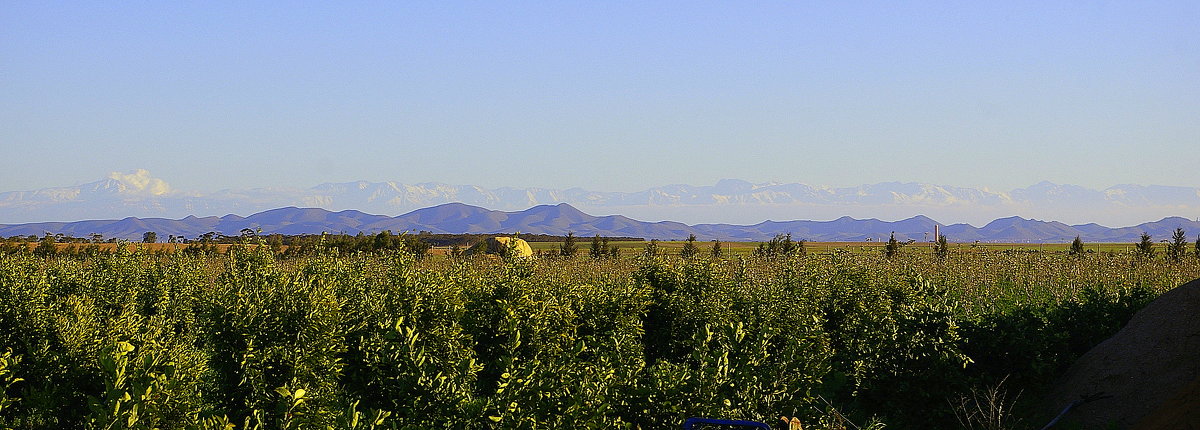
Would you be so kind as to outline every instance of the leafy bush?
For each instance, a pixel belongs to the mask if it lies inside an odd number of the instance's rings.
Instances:
[[[336,247],[316,247],[309,256],[279,261],[268,247],[232,246],[226,254],[153,254],[132,250],[65,257],[16,252],[0,257],[0,428],[290,429],[295,428],[672,428],[691,415],[776,422],[780,416],[797,417],[811,428],[836,428],[850,422],[888,423],[892,428],[948,428],[958,424],[949,402],[1004,380],[1009,392],[1036,390],[1084,351],[1112,334],[1159,292],[1200,274],[1200,260],[1145,260],[1130,254],[1095,253],[1067,259],[1065,254],[964,252],[939,257],[924,253],[792,255],[748,259],[680,258],[649,251],[634,259],[422,259],[403,249],[348,253]]]

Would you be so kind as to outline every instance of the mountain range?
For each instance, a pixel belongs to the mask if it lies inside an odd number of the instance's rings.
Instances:
[[[925,216],[917,216],[893,222],[845,217],[829,221],[768,221],[750,225],[716,224],[688,224],[667,221],[646,222],[619,215],[595,216],[583,212],[568,204],[540,205],[521,211],[505,212],[458,203],[449,203],[413,211],[399,216],[374,215],[352,210],[334,212],[318,208],[278,208],[243,217],[235,215],[201,217],[191,216],[180,219],[126,217],[122,219],[0,225],[0,236],[40,236],[46,233],[83,237],[93,234],[138,241],[144,232],[153,231],[161,238],[172,236],[192,238],[208,232],[236,235],[243,229],[261,230],[262,234],[373,233],[385,230],[442,233],[524,233],[562,235],[572,232],[581,237],[596,235],[678,240],[694,234],[702,240],[745,241],[763,241],[782,233],[790,233],[796,239],[819,241],[848,241],[885,240],[893,231],[898,240],[930,240],[936,226],[953,242],[1067,242],[1078,236],[1088,242],[1135,242],[1143,232],[1160,239],[1169,237],[1176,227],[1192,233],[1200,232],[1200,222],[1177,217],[1121,228],[1111,228],[1093,224],[1074,225],[1014,217],[996,219],[979,228],[963,223],[946,225]]]
[[[293,207],[367,211],[374,214],[398,215],[444,203],[462,203],[495,210],[520,210],[544,204],[566,203],[594,214],[619,214],[645,220],[669,220],[693,223],[720,222],[748,225],[768,220],[832,220],[842,216],[898,220],[922,214],[951,222],[983,223],[1011,215],[1076,223],[1097,222],[1109,225],[1127,225],[1170,216],[1200,217],[1200,187],[1144,185],[1117,185],[1101,191],[1074,185],[1053,184],[1048,181],[1006,192],[955,186],[909,183],[886,183],[848,187],[772,183],[753,184],[743,180],[725,179],[713,185],[668,185],[635,192],[613,192],[570,189],[565,190],[428,183],[416,184],[359,181],[282,189],[225,190],[213,192],[180,191],[143,170],[125,173],[116,172],[94,183],[37,190],[0,192],[0,223],[118,219],[126,217],[174,217],[256,213],[274,208]]]
[[[860,218],[903,219],[921,215],[957,223],[983,224],[998,218],[1016,216],[1074,223],[1095,222],[1110,225],[1130,225],[1171,216],[1200,217],[1200,188],[1150,185],[1117,185],[1103,190],[1046,182],[1006,192],[986,189],[917,183],[890,182],[850,187],[835,187],[790,183],[754,183],[733,179],[722,180],[713,185],[667,185],[634,192],[609,192],[580,189],[519,188],[431,183],[365,182],[327,183],[308,188],[256,188],[206,193],[178,190],[144,170],[114,173],[102,180],[75,186],[0,193],[0,223],[16,223],[135,217],[181,218],[190,215],[200,216],[255,213],[288,206],[321,208],[332,211],[355,210],[395,216],[423,208],[449,203],[461,203],[495,210],[517,211],[536,206],[565,203],[594,214],[619,214],[645,220],[671,220],[692,223],[754,224],[770,219],[834,219],[844,216]]]

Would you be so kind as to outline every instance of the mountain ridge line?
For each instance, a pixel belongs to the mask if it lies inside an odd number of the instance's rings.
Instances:
[[[990,189],[912,182],[885,182],[846,187],[777,182],[754,183],[737,179],[723,179],[712,185],[673,184],[629,192],[598,191],[575,187],[565,189],[500,187],[426,182],[408,184],[392,181],[329,182],[310,187],[227,189],[214,192],[195,192],[176,189],[143,169],[125,175],[115,171],[109,178],[79,185],[24,191],[0,192],[0,224],[119,218],[128,216],[173,218],[259,212],[282,207],[317,207],[332,211],[351,209],[391,216],[446,203],[456,202],[501,211],[521,211],[537,205],[566,203],[591,213],[618,214],[638,219],[682,221],[690,224],[719,223],[746,225],[769,219],[795,219],[799,213],[808,219],[833,219],[844,215],[860,218],[900,219],[921,215],[953,223],[966,222],[978,225],[1013,214],[1028,219],[1055,219],[1072,223],[1098,222],[1108,225],[1129,225],[1176,215],[1200,217],[1200,187],[1151,185],[1117,185],[1101,190],[1046,181],[1005,192]]]
[[[790,234],[796,239],[819,241],[850,241],[885,240],[893,231],[898,240],[931,241],[935,224],[952,242],[1041,243],[1069,242],[1077,236],[1088,242],[1134,242],[1144,232],[1155,237],[1168,237],[1177,227],[1193,233],[1200,232],[1200,222],[1180,217],[1169,217],[1132,226],[1113,228],[1093,223],[1070,225],[1056,221],[1043,221],[1013,216],[998,218],[980,227],[965,223],[945,224],[923,215],[892,221],[844,216],[828,221],[797,220],[785,221],[764,221],[754,224],[699,223],[691,225],[673,221],[641,221],[621,215],[592,216],[566,203],[534,206],[520,211],[499,211],[461,203],[446,203],[412,211],[398,216],[376,215],[353,209],[335,211],[319,208],[280,207],[244,216],[233,214],[200,217],[192,215],[178,219],[126,217],[119,219],[0,224],[0,236],[40,236],[47,233],[83,237],[97,233],[109,238],[139,240],[144,232],[153,231],[160,237],[169,236],[193,237],[210,232],[233,235],[244,229],[261,230],[263,234],[376,233],[384,230],[441,233],[511,234],[516,232],[536,234],[565,235],[570,232],[582,237],[597,235],[608,236],[643,237],[647,239],[680,240],[694,234],[702,240],[743,241],[765,241],[779,234]]]

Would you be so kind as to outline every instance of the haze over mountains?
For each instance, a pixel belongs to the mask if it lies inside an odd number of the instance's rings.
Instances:
[[[1167,238],[1176,227],[1200,233],[1200,222],[1176,217],[1124,228],[1109,228],[1093,224],[1070,226],[1062,223],[1023,219],[1018,217],[998,219],[978,228],[965,224],[945,225],[927,217],[920,216],[893,222],[845,217],[830,221],[771,221],[750,225],[710,224],[689,225],[677,222],[645,222],[618,215],[602,216],[589,215],[567,204],[543,205],[516,212],[495,211],[459,203],[450,203],[418,210],[396,217],[369,214],[352,210],[333,212],[317,208],[279,208],[247,216],[200,217],[190,216],[182,219],[134,218],[57,223],[37,223],[0,226],[0,236],[39,236],[48,232],[84,238],[93,233],[130,240],[139,240],[144,232],[153,231],[161,238],[176,236],[192,238],[208,232],[236,235],[243,229],[261,230],[262,234],[371,233],[387,230],[395,232],[472,233],[525,233],[563,235],[572,232],[582,237],[596,235],[678,240],[694,234],[702,240],[761,241],[782,233],[791,233],[794,238],[819,241],[849,241],[884,240],[894,231],[898,240],[930,240],[936,224],[941,226],[941,232],[956,242],[1067,242],[1078,236],[1089,242],[1134,242],[1143,231],[1159,238]]]
[[[580,189],[518,188],[430,183],[364,182],[328,183],[306,188],[225,190],[209,193],[176,190],[144,170],[113,174],[106,179],[82,185],[0,193],[0,223],[118,219],[129,217],[182,218],[191,215],[199,216],[244,215],[288,206],[321,208],[333,211],[354,210],[392,216],[447,203],[462,203],[494,210],[517,211],[540,205],[566,203],[592,214],[619,214],[638,219],[706,223],[756,224],[766,220],[835,219],[845,216],[897,220],[922,215],[950,223],[985,224],[995,219],[1016,216],[1082,224],[1133,225],[1174,215],[1194,219],[1200,215],[1200,188],[1145,185],[1118,185],[1102,190],[1045,182],[1007,192],[932,184],[892,182],[839,188],[798,183],[754,183],[733,179],[722,180],[713,185],[667,185],[634,192],[609,192]]]

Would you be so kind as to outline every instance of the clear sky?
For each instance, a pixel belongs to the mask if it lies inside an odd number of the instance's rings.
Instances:
[[[208,191],[229,188],[296,186],[355,180],[421,182],[630,191],[671,183],[710,184],[722,178],[845,186],[888,181],[913,181],[1008,190],[1044,180],[1102,188],[1123,183],[1200,186],[1200,2],[1117,2],[648,2],[6,2],[0,10],[0,146],[7,160],[0,169],[0,192],[72,185],[98,180],[111,172],[146,168],[178,189]]]

